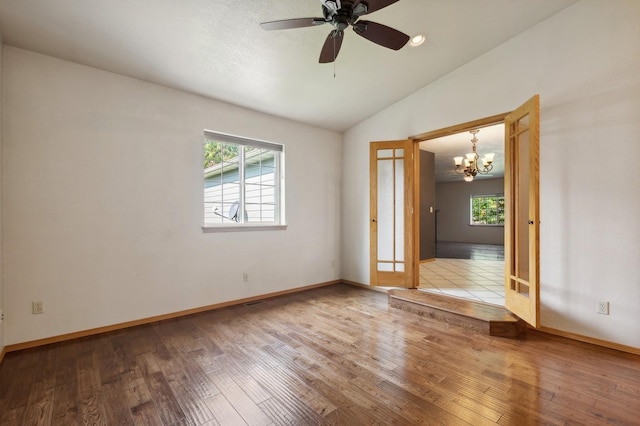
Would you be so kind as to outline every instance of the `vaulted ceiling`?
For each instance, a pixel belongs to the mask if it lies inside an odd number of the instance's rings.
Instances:
[[[318,64],[320,49],[332,27],[327,25],[278,31],[265,31],[259,26],[260,22],[292,18],[322,16],[320,0],[82,0],[0,0],[0,32],[6,44],[178,89],[339,132],[343,131],[551,16],[577,0],[402,0],[362,18],[393,27],[409,35],[424,34],[428,40],[419,47],[404,46],[399,52],[383,48],[361,37],[348,28],[338,59],[332,64]]]

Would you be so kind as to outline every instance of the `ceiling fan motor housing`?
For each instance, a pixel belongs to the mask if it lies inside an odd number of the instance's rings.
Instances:
[[[343,10],[339,10],[333,17],[331,22],[334,27],[339,31],[343,31],[348,28],[351,17],[350,14]]]
[[[353,2],[349,1],[338,2],[330,0],[324,2],[322,9],[326,21],[331,23],[337,30],[344,31],[350,25],[354,25],[358,18],[362,15],[366,14],[368,10],[367,5],[363,3],[359,3],[353,8]]]

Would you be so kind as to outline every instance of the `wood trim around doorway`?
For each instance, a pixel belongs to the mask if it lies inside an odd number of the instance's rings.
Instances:
[[[419,222],[420,212],[419,193],[420,189],[419,180],[419,143],[425,141],[464,132],[470,130],[485,127],[504,122],[505,117],[512,112],[507,112],[451,126],[408,137],[414,144],[414,198],[413,202],[414,206],[413,227],[413,242],[415,249],[413,254],[414,258],[413,264],[415,268],[419,268],[420,260],[419,246],[420,238],[420,231]],[[419,288],[419,271],[415,270],[412,279],[412,288]]]
[[[452,126],[423,133],[408,138],[416,143],[459,133],[474,129],[485,127],[504,122],[505,117],[511,112],[507,112],[464,123],[457,124]]]

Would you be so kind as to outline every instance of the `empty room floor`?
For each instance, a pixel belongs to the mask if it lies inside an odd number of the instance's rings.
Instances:
[[[387,294],[340,284],[265,299],[260,303],[238,305],[7,354],[0,366],[0,425],[236,425],[419,425],[430,424],[464,426],[505,425],[637,425],[640,418],[640,357],[531,330],[519,339],[496,338],[442,321],[389,307]]]
[[[419,289],[424,291],[443,294],[504,306],[504,260],[482,260],[437,258],[433,261],[425,262],[420,264],[420,274]]]

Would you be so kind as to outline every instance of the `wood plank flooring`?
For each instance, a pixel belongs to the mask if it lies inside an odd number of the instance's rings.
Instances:
[[[524,322],[503,307],[477,301],[473,301],[457,297],[449,296],[412,289],[392,289],[388,291],[389,297],[389,306],[419,315],[427,316],[450,324],[468,328],[478,332],[493,336],[508,337],[517,337],[525,331],[526,327]]]
[[[637,425],[640,421],[640,357],[532,331],[520,339],[494,338],[389,307],[385,294],[345,285],[336,285],[270,299],[250,306],[241,305],[144,326],[8,354],[0,366],[0,424],[109,425],[399,425],[412,424],[467,425],[600,424]]]

